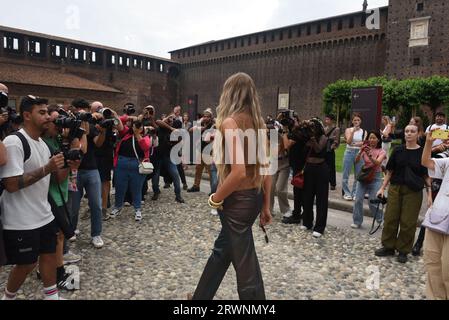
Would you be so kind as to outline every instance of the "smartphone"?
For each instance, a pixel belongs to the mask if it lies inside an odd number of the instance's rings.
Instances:
[[[449,130],[436,130],[432,132],[432,138],[443,140],[448,140],[449,138]]]

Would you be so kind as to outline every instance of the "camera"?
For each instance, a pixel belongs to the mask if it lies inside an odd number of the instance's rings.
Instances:
[[[449,158],[449,151],[445,151],[445,152],[437,154],[434,158],[439,159],[445,159]]]
[[[93,117],[91,113],[79,113],[76,115],[76,119],[82,122],[92,122]]]
[[[60,153],[62,153],[63,154],[65,163],[64,164],[64,168],[69,168],[68,161],[81,161],[83,157],[83,153],[78,149],[71,149],[70,147],[70,143],[65,142],[64,143],[62,135],[58,138],[58,142],[60,146],[60,152],[55,152],[54,156]]]
[[[130,116],[136,113],[136,109],[134,104],[130,103],[124,106],[124,113],[129,116]]]
[[[56,126],[61,129],[68,129],[70,130],[69,134],[69,138],[70,142],[74,140],[75,139],[81,139],[84,134],[85,134],[85,130],[81,128],[82,121],[75,118],[63,116],[59,116],[54,122],[55,126]]]
[[[287,110],[281,112],[278,117],[279,122],[284,126],[288,127],[290,129],[294,127],[297,114],[295,111],[291,110]]]
[[[371,204],[379,204],[386,205],[388,203],[388,199],[384,196],[378,195],[380,196],[376,199],[370,201]]]
[[[17,113],[16,109],[11,107],[7,107],[6,109],[8,113],[8,118],[10,123],[12,124],[19,125],[23,123],[23,121],[22,117],[18,114]]]

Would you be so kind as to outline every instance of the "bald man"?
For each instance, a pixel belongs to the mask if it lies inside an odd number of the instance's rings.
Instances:
[[[103,104],[101,102],[97,101],[91,104],[91,113],[95,113],[99,112],[99,110],[103,109]]]

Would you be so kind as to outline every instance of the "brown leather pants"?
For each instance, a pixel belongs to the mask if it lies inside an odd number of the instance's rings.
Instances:
[[[212,255],[209,259],[195,293],[193,299],[196,300],[212,300],[216,293],[231,263],[236,271],[238,291],[241,300],[266,300],[262,276],[257,256],[255,250],[252,227],[261,212],[263,201],[263,194],[256,190],[245,190],[236,192],[226,199],[224,205],[224,210],[219,213],[222,225],[222,230],[215,244]]]

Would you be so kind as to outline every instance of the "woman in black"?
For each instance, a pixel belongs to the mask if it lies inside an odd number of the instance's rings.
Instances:
[[[394,256],[397,250],[399,252],[398,261],[405,264],[408,260],[407,256],[412,250],[416,229],[417,222],[423,199],[423,190],[425,185],[428,193],[430,192],[430,178],[429,180],[427,169],[421,165],[421,160],[423,151],[422,147],[418,144],[418,126],[410,125],[405,128],[405,136],[406,144],[398,147],[394,150],[388,163],[386,168],[387,172],[383,185],[377,195],[383,197],[386,189],[391,181],[391,185],[388,190],[388,202],[386,210],[384,228],[382,236],[382,243],[383,247],[375,252],[375,255],[379,257]],[[430,193],[428,200],[431,201]]]
[[[324,233],[327,224],[328,208],[329,186],[329,168],[326,162],[327,142],[327,138],[325,135],[324,127],[320,120],[314,118],[309,124],[313,127],[314,134],[306,144],[306,151],[307,155],[304,173],[304,185],[303,196],[304,202],[303,225],[302,230],[313,230],[313,237],[320,238]],[[314,218],[313,208],[315,201],[315,197],[317,210],[315,226],[313,226]]]

